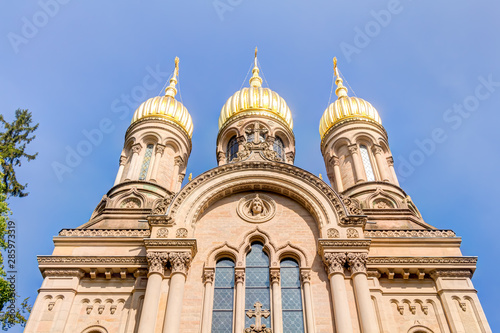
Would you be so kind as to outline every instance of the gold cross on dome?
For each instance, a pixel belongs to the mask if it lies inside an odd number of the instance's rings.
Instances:
[[[260,302],[256,302],[254,305],[255,310],[250,310],[246,312],[246,315],[250,318],[256,317],[255,318],[255,324],[252,324],[249,331],[248,332],[271,332],[271,330],[270,329],[266,329],[266,325],[262,325],[262,317],[267,318],[271,315],[269,310],[264,310],[262,309],[262,305]],[[248,329],[245,330],[246,333]]]

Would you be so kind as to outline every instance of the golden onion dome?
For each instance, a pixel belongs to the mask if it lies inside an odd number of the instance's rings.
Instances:
[[[257,48],[255,49],[254,67],[252,71],[253,75],[249,81],[250,87],[241,89],[233,94],[226,102],[221,111],[219,119],[219,131],[231,119],[236,116],[249,115],[264,115],[278,120],[286,124],[289,129],[293,131],[293,121],[291,112],[284,99],[271,89],[262,87],[262,79],[259,75],[259,69],[257,63]]]
[[[157,96],[149,99],[142,103],[136,110],[132,119],[132,124],[138,121],[146,118],[163,120],[168,122],[172,122],[180,126],[188,135],[191,139],[193,132],[193,124],[191,116],[185,106],[174,98],[177,92],[176,86],[177,82],[179,57],[175,57],[175,68],[173,76],[170,80],[170,85],[166,88],[164,96]]]
[[[336,93],[338,99],[327,107],[320,121],[319,131],[322,139],[323,139],[328,130],[338,123],[348,119],[354,119],[374,122],[382,125],[381,119],[377,111],[369,102],[357,97],[349,97],[347,94],[347,88],[343,85],[343,81],[338,72],[336,58],[334,58],[334,70],[336,78],[335,82],[337,86]]]

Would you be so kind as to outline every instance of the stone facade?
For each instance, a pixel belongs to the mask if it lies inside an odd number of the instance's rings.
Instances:
[[[63,229],[54,239],[55,248],[52,255],[37,257],[44,280],[26,328],[26,332],[119,332],[212,333],[218,261],[225,258],[234,263],[234,292],[231,327],[224,327],[229,332],[287,332],[283,325],[284,315],[283,277],[280,264],[284,259],[293,259],[298,265],[303,328],[299,332],[364,332],[491,332],[471,281],[477,258],[462,256],[460,249],[461,239],[450,230],[438,230],[426,223],[408,195],[400,188],[394,170],[386,132],[380,124],[350,117],[337,123],[324,134],[321,146],[331,186],[316,176],[293,165],[296,141],[289,123],[255,112],[243,112],[225,122],[218,136],[216,150],[218,166],[199,175],[181,187],[191,149],[190,135],[177,123],[152,117],[133,123],[127,132],[115,185],[103,198],[88,221],[76,229]],[[246,257],[254,243],[260,243],[269,260],[269,290],[270,308],[261,312],[270,319],[271,327],[245,325],[245,289],[248,279]],[[234,160],[229,160],[228,143],[234,135],[240,141]],[[152,144],[149,168],[145,167],[145,148]],[[275,137],[281,137],[283,148],[272,144]],[[259,307],[252,314],[256,323],[260,323]],[[254,67],[253,85],[258,85],[258,72]],[[254,139],[263,132],[263,140]]]

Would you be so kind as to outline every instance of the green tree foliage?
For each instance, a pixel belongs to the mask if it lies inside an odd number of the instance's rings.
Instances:
[[[28,193],[23,190],[25,190],[27,184],[22,185],[17,180],[14,167],[20,166],[23,158],[30,161],[36,158],[37,153],[30,155],[25,152],[26,147],[36,136],[31,134],[37,129],[39,124],[33,125],[31,112],[26,109],[17,109],[15,112],[15,119],[11,124],[5,120],[3,115],[0,114],[0,122],[3,126],[3,130],[0,134],[0,156],[4,159],[0,161],[3,175],[3,182],[5,186],[5,193],[9,196],[25,197]]]
[[[2,171],[0,174],[1,183],[0,184],[0,249],[5,250],[10,247],[8,240],[9,234],[8,225],[11,212],[8,206],[7,198],[11,196],[23,197],[28,194],[25,190],[27,184],[21,185],[17,180],[14,167],[21,166],[22,159],[30,161],[36,158],[37,153],[30,155],[25,152],[26,147],[35,137],[32,133],[38,128],[38,124],[32,126],[32,114],[27,110],[18,109],[15,113],[15,120],[11,123],[7,122],[0,113],[0,122],[3,126],[3,131],[0,132],[0,164]],[[17,295],[14,286],[11,282],[4,269],[4,259],[0,252],[0,324],[3,330],[7,330],[17,324],[25,326],[31,307],[26,298],[17,308],[12,305],[16,303]]]

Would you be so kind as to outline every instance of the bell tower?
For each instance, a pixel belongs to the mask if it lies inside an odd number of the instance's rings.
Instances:
[[[258,64],[256,47],[252,75],[249,81],[250,87],[239,90],[230,97],[222,108],[219,119],[219,133],[217,139],[217,156],[218,166],[251,159],[260,158],[284,163],[293,164],[295,153],[295,138],[293,132],[293,121],[291,112],[284,99],[271,89],[262,87],[262,79],[259,75],[260,70]]]
[[[179,191],[186,171],[187,163],[191,150],[191,139],[193,132],[193,126],[191,116],[183,104],[175,99],[179,72],[179,58],[176,57],[174,71],[164,95],[151,98],[142,103],[134,113],[131,124],[126,132],[124,147],[119,158],[119,166],[114,185],[103,198],[95,210],[90,220],[86,225],[96,227],[101,223],[112,223],[122,228],[127,227],[134,227],[138,220],[144,220],[161,201],[172,196]]]
[[[382,221],[377,225],[392,227],[387,216],[383,218],[383,214],[403,209],[407,217],[407,222],[414,222],[422,226],[428,226],[423,221],[420,214],[408,195],[400,188],[393,164],[393,158],[389,147],[388,136],[377,110],[368,102],[360,98],[348,96],[348,90],[344,85],[337,66],[337,59],[333,58],[337,100],[330,104],[324,112],[320,121],[321,149],[328,177],[332,186],[337,192],[359,200],[364,211],[368,213],[372,210],[376,214],[371,218]]]

